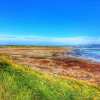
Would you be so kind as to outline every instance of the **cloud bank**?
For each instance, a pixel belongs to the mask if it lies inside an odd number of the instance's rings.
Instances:
[[[32,36],[21,36],[7,35],[0,35],[0,45],[72,45],[87,44],[99,44],[100,42],[100,37],[90,37],[86,36],[74,37],[56,37],[50,38],[52,37],[46,37]]]

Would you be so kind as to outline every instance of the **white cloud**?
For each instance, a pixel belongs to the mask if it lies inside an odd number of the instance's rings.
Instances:
[[[100,43],[100,37],[90,37],[86,36],[85,38],[85,36],[77,37],[55,37],[51,38],[47,37],[42,37],[36,36],[38,37],[34,36],[36,37],[32,36],[21,36],[7,35],[0,35],[0,44],[3,43],[8,43],[8,44],[12,43],[13,45],[13,43],[18,44],[22,44],[20,43],[24,44],[22,43],[26,44],[24,43],[29,44],[45,44],[43,45],[47,44],[51,44],[52,46],[52,44],[57,45],[65,45],[72,44],[70,45],[81,44],[89,44],[94,43],[92,44]]]

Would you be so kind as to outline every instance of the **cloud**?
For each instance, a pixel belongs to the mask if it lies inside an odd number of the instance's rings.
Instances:
[[[74,37],[52,37],[54,38],[46,37],[32,36],[22,36],[8,35],[0,35],[0,44],[25,44],[29,45],[27,44],[33,45],[31,44],[36,45],[71,45],[86,44],[95,44],[100,43],[100,37],[90,37],[86,36]]]

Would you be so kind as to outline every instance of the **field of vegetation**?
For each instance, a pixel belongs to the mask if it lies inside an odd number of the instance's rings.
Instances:
[[[67,76],[66,77],[61,75],[61,76],[59,75],[48,73],[45,71],[39,70],[35,70],[27,65],[26,64],[22,64],[16,63],[17,62],[11,59],[13,58],[6,55],[6,56],[2,54],[0,56],[0,100],[100,100],[100,86],[96,84],[92,84],[85,81],[75,79],[75,78]]]

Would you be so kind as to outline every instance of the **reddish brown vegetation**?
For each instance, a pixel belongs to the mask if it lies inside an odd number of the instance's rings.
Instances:
[[[51,74],[62,75],[66,77],[67,76],[75,78],[80,80],[84,80],[95,83],[100,84],[100,63],[95,63],[91,61],[79,59],[73,58],[65,58],[61,57],[61,58],[56,57],[57,55],[62,54],[63,54],[64,51],[68,49],[58,48],[42,48],[36,47],[38,48],[1,48],[0,51],[1,54],[10,55],[15,63],[17,63],[27,65],[31,67],[35,70],[39,70],[50,73]],[[68,50],[69,52],[69,49]]]

